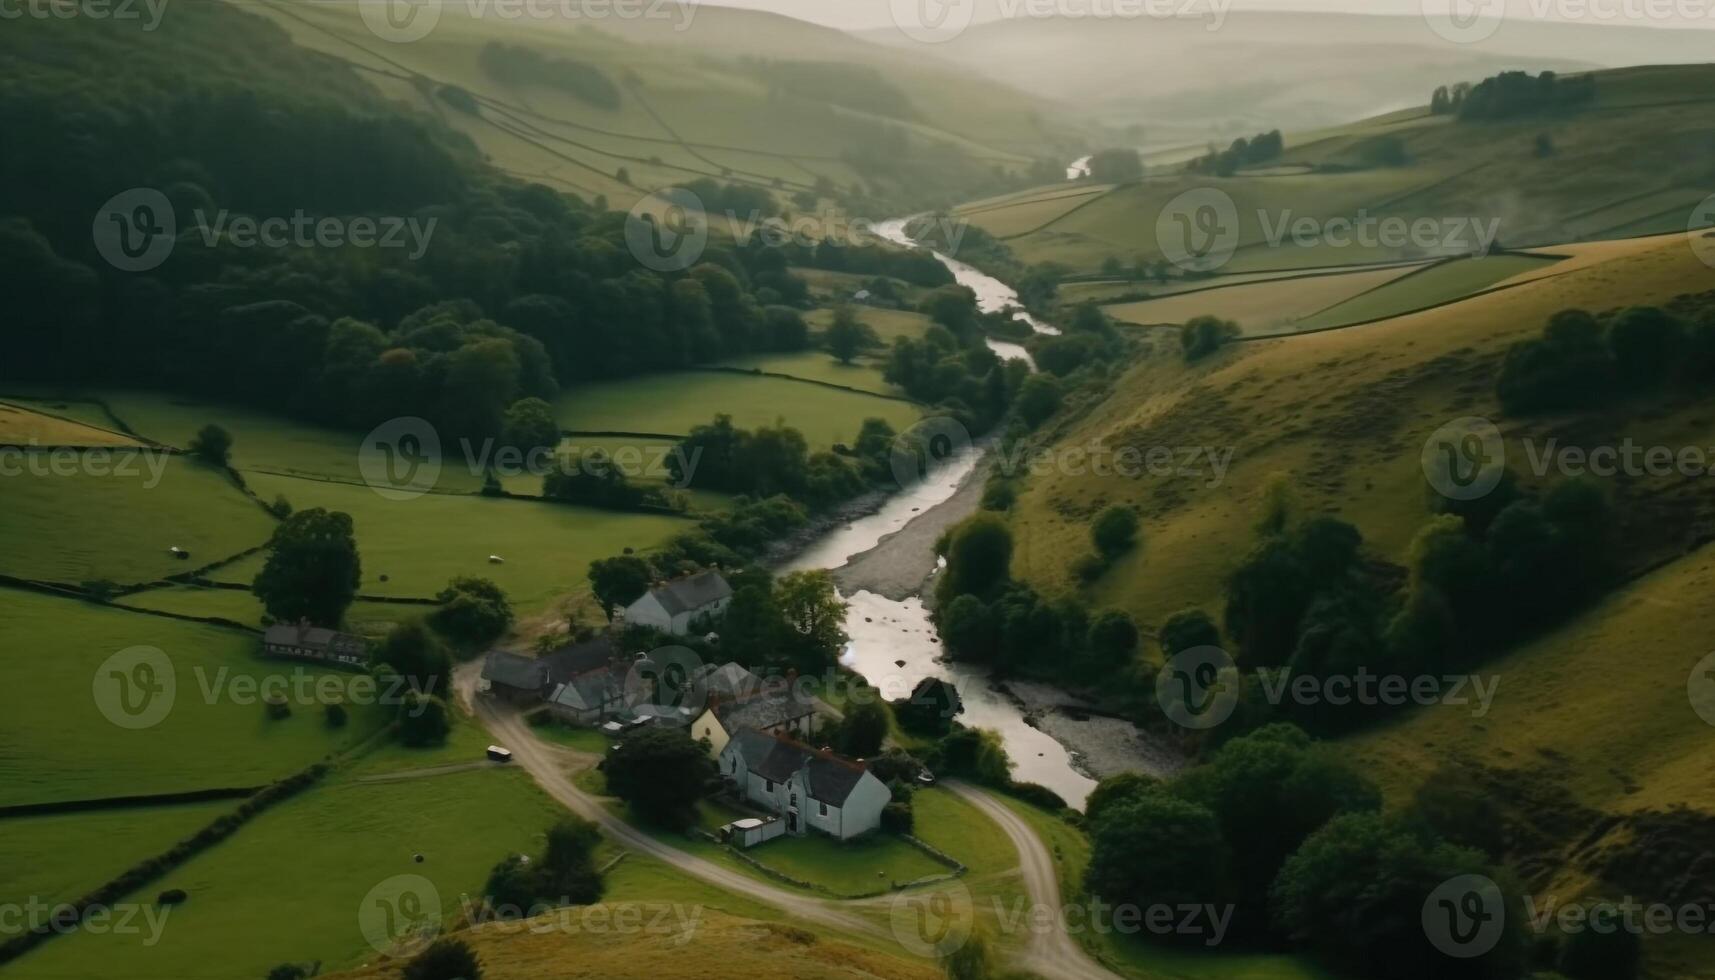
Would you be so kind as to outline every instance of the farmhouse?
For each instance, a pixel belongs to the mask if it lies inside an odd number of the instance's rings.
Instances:
[[[627,624],[647,626],[677,635],[687,635],[698,620],[723,613],[732,596],[732,589],[718,571],[711,569],[655,586],[623,610],[623,619]]]
[[[368,646],[364,638],[306,624],[293,625],[275,624],[264,632],[263,649],[268,655],[300,658],[356,666],[361,666],[367,659]]]
[[[540,660],[501,650],[493,650],[485,658],[477,689],[479,693],[486,693],[515,704],[532,704],[542,699],[549,685],[548,666]]]
[[[836,756],[830,749],[816,750],[788,738],[757,731],[744,731],[733,738],[719,756],[720,774],[745,798],[782,816],[789,834],[802,836],[812,829],[844,841],[879,828],[882,809],[891,801],[891,791],[861,763]]]
[[[624,675],[612,667],[601,667],[555,682],[547,701],[550,713],[564,721],[580,725],[594,725],[602,720],[622,713],[624,706]]]
[[[762,691],[752,688],[753,693],[735,700],[711,693],[707,708],[692,722],[692,738],[707,738],[710,743],[710,755],[718,758],[731,739],[740,732],[758,731],[773,735],[807,737],[812,733],[816,708],[814,702],[800,697],[790,688],[771,691]]]

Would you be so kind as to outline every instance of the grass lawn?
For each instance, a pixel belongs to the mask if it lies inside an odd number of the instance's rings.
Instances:
[[[137,445],[137,440],[124,434],[97,427],[69,418],[48,414],[17,405],[0,402],[0,444],[51,446],[114,446]]]
[[[600,432],[641,432],[682,435],[724,413],[731,415],[739,428],[754,428],[783,422],[802,431],[813,450],[853,441],[865,417],[882,417],[901,432],[919,418],[922,412],[910,402],[838,390],[787,379],[694,371],[648,375],[627,380],[582,386],[561,396],[555,408],[560,425],[568,430]]]
[[[1507,279],[1555,264],[1559,259],[1539,256],[1505,254],[1476,258],[1466,258],[1431,266],[1404,276],[1396,276],[1367,291],[1331,306],[1298,322],[1295,326],[1300,330],[1339,326],[1401,315],[1408,312],[1458,300]]]
[[[531,731],[543,740],[582,752],[597,755],[604,755],[611,743],[607,737],[595,729],[586,727],[576,727],[557,722],[551,722],[543,725],[532,725]]]
[[[297,706],[289,719],[269,720],[259,698],[231,686],[240,678],[319,676],[311,667],[260,658],[257,637],[244,632],[105,608],[79,601],[8,590],[0,593],[0,655],[11,681],[0,694],[0,805],[261,785],[298,770],[318,758],[351,745],[373,730],[380,709],[354,706],[346,728],[328,729],[316,705]],[[125,692],[103,665],[110,657],[138,645],[164,652],[174,669],[171,701],[143,701],[135,688]],[[171,704],[164,717],[151,728],[122,728],[108,719],[97,699],[118,717],[129,718],[116,703],[127,694],[133,707]],[[165,686],[164,669],[148,679],[123,663],[119,672],[130,681],[147,680],[157,688]],[[331,675],[347,681],[356,675],[339,673]]]
[[[60,476],[51,471],[0,476],[0,574],[71,584],[102,578],[125,584],[149,582],[227,557],[267,541],[276,522],[217,471],[184,457],[148,456],[159,469],[159,483],[140,457],[130,475],[118,468],[106,476],[84,471]],[[167,549],[177,546],[190,551],[189,561],[177,560]]]
[[[0,904],[24,903],[33,898],[46,902],[70,901],[83,895],[144,858],[160,853],[240,804],[237,799],[176,805],[9,818],[0,821]]]
[[[190,585],[176,585],[130,594],[116,600],[114,604],[122,607],[166,612],[189,616],[216,617],[260,629],[265,611],[260,600],[249,590],[224,589]]]
[[[1017,855],[1004,831],[973,806],[946,789],[929,787],[916,789],[912,798],[914,817],[913,835],[965,864],[973,876],[1009,871],[1018,867]]]
[[[905,885],[923,878],[948,873],[949,869],[909,844],[891,835],[879,832],[845,842],[814,833],[802,837],[784,836],[757,846],[746,852],[753,858],[796,879],[820,885],[835,895],[853,897],[886,890],[890,885]]]
[[[226,842],[196,857],[147,889],[149,897],[164,888],[184,888],[190,899],[172,911],[158,943],[145,947],[142,936],[74,934],[51,941],[8,968],[18,977],[111,977],[129,980],[260,977],[279,962],[319,960],[333,969],[375,960],[377,953],[367,942],[363,926],[384,913],[369,893],[396,875],[422,876],[433,886],[417,893],[448,918],[459,911],[461,895],[479,893],[493,864],[511,852],[539,853],[543,834],[561,811],[520,771],[490,769],[384,783],[336,782],[322,785],[261,815]]]
[[[772,374],[781,374],[805,380],[822,382],[890,396],[903,396],[903,390],[883,380],[879,361],[860,359],[851,364],[842,364],[826,351],[812,350],[783,354],[749,355],[724,361],[719,365]]]
[[[367,487],[253,473],[248,482],[267,499],[283,493],[296,508],[323,507],[352,515],[363,569],[362,594],[431,598],[457,575],[491,578],[504,589],[520,614],[536,613],[558,596],[586,589],[589,562],[621,553],[627,546],[644,552],[691,525],[686,520],[668,516],[617,512],[565,505],[465,495],[431,494],[403,501],[385,499]],[[249,583],[265,561],[260,555],[216,571],[216,581]],[[505,564],[489,564],[490,554],[505,558]]]
[[[918,339],[933,325],[933,321],[924,314],[908,310],[897,310],[878,307],[853,306],[858,320],[872,328],[884,345],[890,345],[900,337]],[[805,317],[807,323],[815,330],[826,330],[832,323],[834,311],[830,309],[820,309],[809,312]]]

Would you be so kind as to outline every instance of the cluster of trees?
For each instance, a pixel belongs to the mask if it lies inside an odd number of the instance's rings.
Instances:
[[[751,430],[736,427],[728,414],[717,414],[711,424],[695,426],[666,463],[675,485],[763,497],[785,494],[814,507],[828,504],[851,497],[888,472],[888,455],[896,433],[886,421],[875,417],[864,420],[854,445],[841,451],[811,451],[800,430],[780,423]]]
[[[895,279],[924,288],[934,288],[953,283],[952,273],[925,249],[902,249],[876,244],[854,244],[832,236],[814,244],[790,242],[774,250],[784,264],[830,271]],[[760,236],[765,233],[759,228],[754,234]]]
[[[1295,945],[1362,976],[1388,980],[1449,977],[1498,978],[1516,976],[1524,966],[1526,949],[1518,915],[1509,916],[1509,931],[1490,953],[1466,959],[1451,958],[1431,945],[1418,913],[1428,895],[1445,880],[1466,873],[1508,880],[1486,854],[1447,842],[1416,814],[1382,817],[1379,790],[1296,727],[1275,723],[1227,743],[1205,763],[1162,783],[1134,773],[1105,779],[1088,799],[1085,821],[1094,846],[1084,882],[1092,893],[1117,904],[1233,907],[1230,936],[1257,948]],[[1208,937],[1186,935],[1164,940],[1205,943]]]
[[[545,849],[534,860],[519,854],[508,855],[491,870],[484,893],[484,900],[492,914],[507,919],[527,917],[543,909],[597,903],[602,896],[603,882],[594,865],[594,853],[602,838],[595,823],[574,815],[561,817],[548,831]]]
[[[1431,96],[1431,113],[1456,115],[1460,121],[1484,121],[1549,112],[1576,106],[1593,101],[1596,91],[1596,77],[1590,73],[1563,78],[1550,70],[1534,76],[1525,71],[1504,71],[1473,86],[1468,83],[1438,87]]]
[[[1115,609],[1094,614],[1073,597],[1050,599],[1011,577],[1012,535],[1003,519],[987,512],[975,515],[950,530],[936,547],[947,563],[937,583],[935,620],[946,648],[953,656],[992,665],[999,671],[1097,679],[1130,666],[1138,646],[1139,630],[1128,615]]]
[[[1509,474],[1490,495],[1468,503],[1434,497],[1443,512],[1430,520],[1414,539],[1403,589],[1385,570],[1363,559],[1361,535],[1354,526],[1326,515],[1295,522],[1279,509],[1264,516],[1259,543],[1228,580],[1224,624],[1241,667],[1284,671],[1292,677],[1438,676],[1475,667],[1508,645],[1574,613],[1609,583],[1613,561],[1610,505],[1598,486],[1580,479],[1558,482],[1538,499],[1523,494]],[[1339,732],[1371,721],[1390,708],[1387,704],[1265,703],[1255,677],[1238,691],[1244,710],[1234,728],[1257,724],[1276,714],[1316,732]],[[1187,612],[1170,620],[1162,632],[1163,652],[1169,656],[1188,646],[1219,642],[1212,623],[1199,612]]]
[[[488,168],[466,138],[426,117],[405,117],[358,78],[293,45],[280,27],[237,8],[201,5],[162,27],[141,53],[121,24],[42,23],[42,29],[0,39],[0,52],[15,79],[0,96],[0,124],[15,137],[0,156],[0,256],[8,262],[9,357],[0,373],[50,382],[57,371],[87,384],[109,376],[249,404],[332,425],[367,429],[388,418],[420,415],[442,428],[443,437],[497,435],[509,407],[523,397],[551,399],[563,384],[696,363],[743,352],[803,348],[808,334],[768,307],[805,297],[773,250],[711,245],[702,264],[677,275],[641,270],[625,245],[623,216],[542,186],[521,184]],[[136,274],[114,270],[91,239],[91,219],[113,193],[138,186],[162,191],[179,232],[172,253],[158,268]],[[247,247],[221,228],[230,216],[295,219],[409,220],[421,235],[420,247]]]
[[[542,487],[544,499],[587,506],[626,510],[651,509],[677,509],[678,501],[662,487],[634,484],[603,450],[597,450],[557,459],[550,470],[544,474]]]
[[[1715,308],[1704,309],[1694,321],[1655,306],[1631,307],[1601,317],[1575,308],[1551,316],[1541,336],[1516,343],[1508,350],[1497,381],[1497,395],[1508,413],[1529,414],[1596,408],[1613,399],[1649,393],[1672,385],[1700,393],[1715,385]]]
[[[1208,174],[1225,177],[1232,175],[1241,168],[1277,159],[1284,150],[1283,136],[1278,129],[1248,138],[1236,138],[1226,150],[1212,150],[1206,155],[1192,160],[1187,166],[1188,172]]]
[[[534,84],[559,89],[600,108],[617,109],[620,103],[620,89],[602,70],[591,65],[564,57],[547,55],[533,49],[491,41],[479,53],[478,65],[489,77],[510,87]]]
[[[1179,339],[1184,360],[1189,363],[1197,361],[1217,351],[1220,347],[1242,335],[1242,330],[1236,323],[1213,316],[1205,315],[1196,317],[1182,325],[1179,332]]]
[[[1136,181],[1143,177],[1144,168],[1141,158],[1135,149],[1106,149],[1093,153],[1088,160],[1089,179],[1101,183],[1122,183]]]

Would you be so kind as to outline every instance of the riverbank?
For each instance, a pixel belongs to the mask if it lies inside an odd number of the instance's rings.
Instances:
[[[945,531],[975,513],[979,507],[989,467],[985,461],[976,465],[961,481],[949,498],[920,512],[901,528],[881,537],[875,546],[855,555],[833,573],[835,582],[843,594],[851,595],[863,590],[897,601],[926,593],[926,584],[939,565],[934,546]]]
[[[1013,679],[992,685],[1011,698],[1024,714],[1026,721],[1068,748],[1080,773],[1097,780],[1123,772],[1138,771],[1161,779],[1177,773],[1188,763],[1186,757],[1173,746],[1150,735],[1125,719],[1102,715],[1098,706],[1062,688],[1040,681]]]

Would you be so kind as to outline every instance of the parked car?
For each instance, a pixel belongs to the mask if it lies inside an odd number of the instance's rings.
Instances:
[[[487,758],[498,763],[507,763],[511,761],[513,757],[512,751],[504,747],[496,745],[491,745],[486,750]]]

